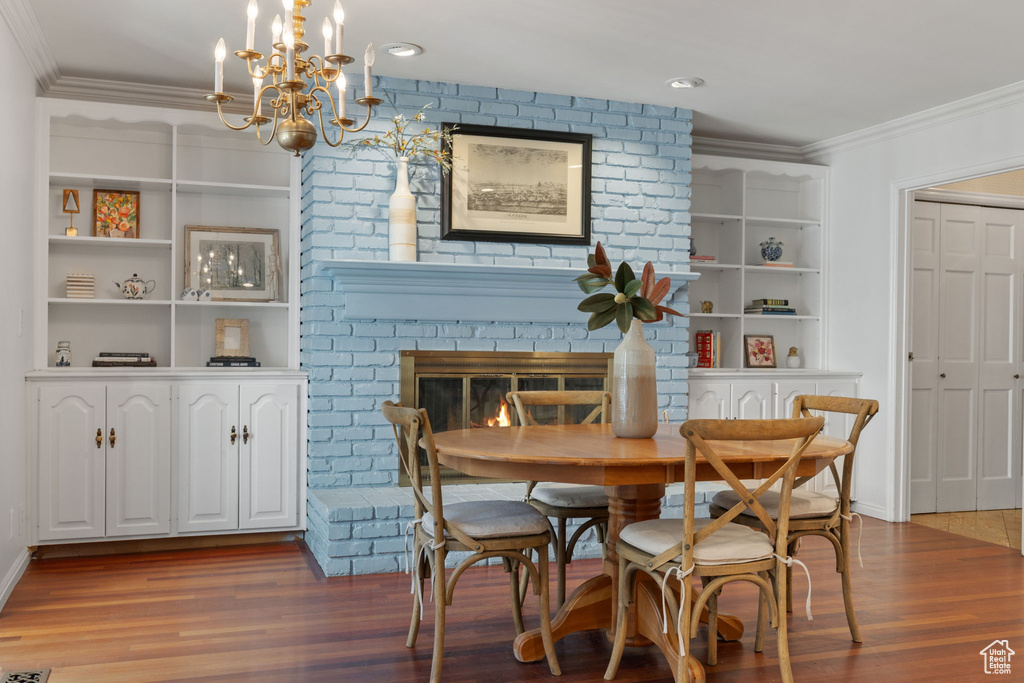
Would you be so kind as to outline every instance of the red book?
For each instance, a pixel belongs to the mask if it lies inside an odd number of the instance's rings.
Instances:
[[[698,362],[697,367],[709,368],[713,367],[714,358],[713,335],[713,331],[695,331],[695,338],[696,350],[698,354]]]

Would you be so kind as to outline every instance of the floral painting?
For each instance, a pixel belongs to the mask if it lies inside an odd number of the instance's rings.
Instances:
[[[94,197],[94,222],[93,235],[100,237],[123,238],[139,238],[139,225],[140,193],[135,191],[107,190],[96,189],[93,193]]]
[[[767,335],[744,335],[745,349],[745,355],[746,367],[751,368],[776,368],[776,356],[773,336]]]

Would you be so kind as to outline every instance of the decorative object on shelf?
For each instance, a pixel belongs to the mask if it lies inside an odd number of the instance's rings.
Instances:
[[[787,355],[786,364],[788,368],[797,368],[801,367],[801,359],[798,352],[798,347],[793,346],[789,348],[788,357]]]
[[[72,353],[70,341],[58,341],[55,353],[55,363],[56,367],[71,367]]]
[[[89,299],[95,298],[95,275],[86,273],[69,273],[66,277],[66,298]]]
[[[223,61],[227,53],[223,37],[218,41],[215,51],[215,92],[204,97],[215,104],[222,122],[231,130],[244,130],[253,125],[260,143],[266,145],[276,137],[279,145],[298,156],[317,142],[317,127],[309,119],[316,115],[323,141],[332,147],[338,147],[343,141],[345,132],[360,132],[369,122],[373,107],[382,102],[372,94],[372,67],[375,55],[371,42],[364,53],[364,97],[356,99],[356,103],[366,108],[366,120],[356,128],[346,112],[347,83],[342,67],[353,62],[353,58],[342,53],[344,22],[344,12],[339,1],[335,2],[333,14],[334,27],[326,17],[323,23],[324,55],[302,55],[310,46],[303,41],[305,17],[302,13],[312,0],[283,0],[285,15],[283,23],[276,15],[272,27],[271,54],[261,65],[264,55],[255,50],[255,22],[258,12],[256,1],[250,0],[248,7],[247,38],[245,49],[233,53],[245,61],[253,86],[254,102],[252,113],[244,118],[244,125],[234,126],[224,118],[223,105],[235,99],[223,92]],[[276,95],[269,103],[273,111],[273,119],[263,113],[263,98],[269,92]],[[328,124],[339,129],[338,140],[332,142]],[[337,104],[331,93],[331,85],[337,88]],[[264,139],[264,128],[268,123],[267,134]],[[262,84],[269,77],[270,83]]]
[[[697,254],[694,237],[691,235],[689,239],[690,240],[689,245],[689,255],[691,258],[698,255]]]
[[[384,134],[363,139],[355,144],[381,150],[390,150],[396,162],[396,188],[389,201],[389,258],[393,261],[416,261],[417,242],[416,200],[409,187],[408,176],[408,162],[416,157],[430,157],[437,163],[443,175],[449,172],[451,165],[450,129],[440,131],[426,127],[413,132],[409,131],[409,125],[422,123],[426,117],[424,111],[430,104],[423,107],[410,119],[399,113],[391,119],[392,125]]]
[[[442,179],[441,213],[442,239],[484,241],[570,244],[590,245],[590,200],[592,135],[586,134],[459,124],[444,123],[442,128],[452,137],[444,143],[451,156],[451,172]]]
[[[661,321],[667,314],[685,317],[680,313],[659,304],[670,290],[671,283],[668,277],[656,281],[653,265],[649,261],[644,267],[641,278],[636,278],[628,263],[622,262],[612,278],[611,265],[599,241],[594,254],[588,255],[588,272],[575,279],[581,289],[591,295],[578,305],[578,310],[591,313],[587,330],[596,330],[615,320],[624,337],[614,353],[611,381],[612,409],[612,428],[616,436],[627,438],[650,438],[656,433],[658,423],[657,408],[658,400],[655,370],[655,353],[643,336],[642,323]],[[616,293],[595,293],[610,284],[615,288]]]
[[[261,363],[251,356],[214,356],[206,363],[207,367],[260,367]]]
[[[213,301],[212,291],[208,289],[204,289],[197,292],[197,300],[204,302]]]
[[[187,288],[183,290],[180,296],[180,300],[185,301],[198,301],[198,291],[193,288]]]
[[[699,359],[699,352],[686,352],[687,362],[687,368],[693,368],[698,367]]]
[[[186,226],[185,241],[185,284],[197,290],[199,300],[266,302],[276,300],[279,280],[279,231],[274,229],[193,226]]]
[[[765,262],[775,262],[781,259],[783,251],[784,243],[780,241],[777,241],[775,237],[769,237],[769,239],[760,243],[760,251],[762,258]]]
[[[143,352],[100,352],[99,356],[95,357],[92,363],[92,367],[156,367],[156,361],[149,353]]]
[[[62,199],[62,209],[63,213],[69,214],[70,225],[65,230],[65,236],[78,236],[78,229],[73,226],[73,215],[80,213],[80,206],[78,190],[72,189],[64,189]]]
[[[151,280],[145,281],[135,273],[130,277],[119,283],[115,281],[115,287],[118,287],[123,297],[127,299],[142,299],[147,295],[155,290],[156,285],[155,280]]]
[[[140,195],[139,191],[93,189],[93,208],[94,214],[93,235],[117,238],[139,238],[140,230]]]
[[[216,318],[216,356],[249,356],[249,319],[232,319]]]
[[[707,368],[714,368],[721,367],[721,336],[717,331],[711,330],[700,330],[695,332],[694,339],[698,360],[696,367]]]
[[[789,307],[789,299],[754,299],[750,305],[744,307],[744,313],[748,315],[796,315],[798,311],[793,307]]]
[[[710,314],[713,312],[713,302],[709,301],[701,301],[701,313]]]
[[[774,340],[773,336],[769,335],[744,335],[745,357],[745,367],[750,368],[777,368]]]

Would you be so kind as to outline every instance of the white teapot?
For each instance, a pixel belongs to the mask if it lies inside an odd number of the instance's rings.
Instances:
[[[115,286],[119,288],[125,299],[142,299],[148,294],[155,290],[155,280],[143,281],[137,274],[133,274],[133,276],[119,283],[115,281]]]

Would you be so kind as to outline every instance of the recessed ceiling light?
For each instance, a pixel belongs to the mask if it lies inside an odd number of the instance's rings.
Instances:
[[[666,85],[675,88],[695,88],[704,84],[704,80],[698,77],[680,77],[678,78],[674,78],[666,81]]]
[[[385,53],[398,57],[410,57],[422,54],[423,50],[420,46],[414,44],[401,42],[384,44],[381,48]]]

